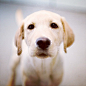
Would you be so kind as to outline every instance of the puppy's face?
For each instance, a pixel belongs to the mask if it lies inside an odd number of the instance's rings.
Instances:
[[[74,40],[74,35],[72,30],[66,21],[65,18],[64,18],[57,14],[47,11],[40,11],[35,13],[34,13],[24,19],[22,24],[20,28],[18,30],[15,36],[15,44],[17,48],[17,53],[19,56],[22,52],[22,48],[21,43],[22,45],[22,39],[25,39],[25,41],[28,47],[29,52],[28,52],[31,57],[39,57],[41,58],[54,57],[58,54],[59,48],[60,45],[63,40],[65,54],[67,52],[66,48],[73,44]]]
[[[61,21],[61,17],[60,16],[56,14],[51,12],[42,11],[34,13],[27,17],[24,21],[24,37],[29,50],[29,55],[32,57],[36,57],[34,56],[41,58],[54,57],[58,54],[59,48],[60,45],[63,40],[63,26]]]

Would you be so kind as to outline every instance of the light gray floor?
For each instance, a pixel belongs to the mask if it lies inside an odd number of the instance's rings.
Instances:
[[[86,14],[73,12],[61,11],[56,10],[58,9],[53,9],[52,7],[52,9],[44,7],[34,7],[18,5],[10,4],[4,4],[0,3],[0,86],[5,86],[8,80],[10,73],[9,67],[9,63],[11,56],[12,51],[11,47],[12,43],[12,40],[18,27],[16,22],[15,19],[15,13],[18,8],[22,9],[24,17],[25,17],[30,14],[36,11],[43,10],[47,10],[55,12],[65,17],[70,26],[73,30],[75,34],[75,41],[73,45],[69,48],[68,49],[68,53],[66,54],[63,52],[64,59],[63,57],[64,63],[64,75],[63,80],[60,86],[86,86]],[[21,79],[19,75],[21,73],[18,73],[17,82],[17,84],[19,84],[21,83]]]

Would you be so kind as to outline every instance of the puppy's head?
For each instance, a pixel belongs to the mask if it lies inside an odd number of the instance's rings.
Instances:
[[[41,11],[34,13],[25,18],[21,26],[16,34],[16,37],[15,42],[18,49],[18,55],[20,55],[22,51],[22,47],[21,45],[22,39],[25,39],[25,41],[28,47],[28,52],[30,56],[34,57],[37,56],[35,57],[45,58],[50,57],[54,57],[58,54],[59,50],[59,47],[62,41],[64,42],[64,51],[67,52],[66,49],[68,47],[74,42],[74,36],[73,32],[64,18],[57,14],[47,11]]]

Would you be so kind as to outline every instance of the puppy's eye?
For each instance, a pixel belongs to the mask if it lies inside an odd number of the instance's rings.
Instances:
[[[31,29],[30,30],[34,29],[34,24],[30,24],[27,29]]]
[[[51,23],[50,27],[51,26],[53,28],[58,28],[58,25],[55,23]]]

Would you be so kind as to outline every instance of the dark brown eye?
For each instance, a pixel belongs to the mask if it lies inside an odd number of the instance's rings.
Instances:
[[[55,23],[51,23],[50,27],[51,26],[53,28],[58,28],[58,25]]]
[[[30,24],[27,29],[31,29],[30,30],[34,29],[34,25],[32,24]]]

